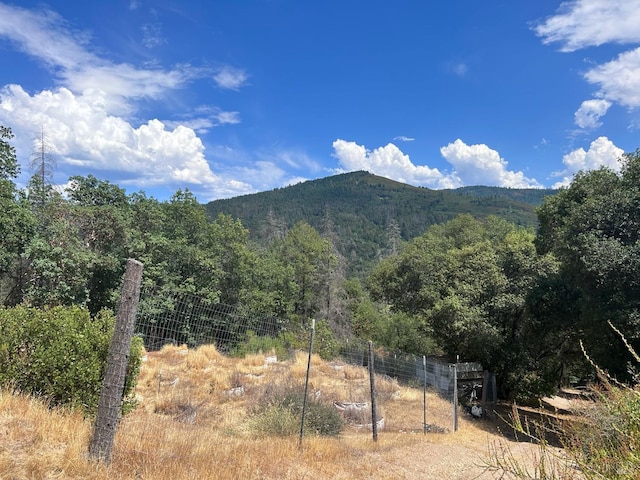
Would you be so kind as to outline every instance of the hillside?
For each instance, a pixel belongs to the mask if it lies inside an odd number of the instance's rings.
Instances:
[[[251,238],[260,243],[282,236],[286,230],[303,219],[324,235],[330,235],[339,251],[347,261],[348,272],[357,274],[367,271],[376,260],[392,251],[399,241],[407,241],[423,233],[430,225],[445,222],[465,212],[479,218],[497,214],[516,224],[533,227],[536,223],[535,207],[541,203],[544,196],[556,192],[552,190],[512,189],[493,187],[468,187],[452,190],[434,190],[412,186],[364,172],[353,172],[301,183],[280,189],[211,202],[206,205],[208,214],[215,218],[221,212],[240,219],[250,232]]]

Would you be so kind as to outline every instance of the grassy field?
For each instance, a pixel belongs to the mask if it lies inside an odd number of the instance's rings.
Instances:
[[[300,446],[297,435],[265,435],[270,427],[264,417],[255,414],[276,390],[303,385],[308,357],[300,352],[294,358],[278,361],[267,355],[254,355],[239,359],[223,356],[210,345],[194,350],[178,347],[165,347],[162,351],[146,354],[136,391],[138,407],[122,419],[118,429],[111,463],[107,465],[88,460],[87,452],[92,430],[91,421],[74,412],[49,408],[42,400],[29,398],[6,390],[0,391],[0,479],[140,479],[169,480],[190,479],[435,479],[500,478],[500,474],[486,469],[488,451],[508,447],[519,458],[533,458],[537,449],[529,444],[513,444],[498,431],[496,422],[461,417],[459,431],[451,432],[451,405],[433,393],[428,394],[428,423],[444,433],[423,433],[422,389],[400,385],[390,378],[377,377],[378,402],[384,421],[377,443],[373,441],[370,429],[349,423],[339,436],[305,435]],[[369,378],[366,368],[326,362],[314,356],[311,365],[309,395],[327,402],[365,402],[369,400]]]

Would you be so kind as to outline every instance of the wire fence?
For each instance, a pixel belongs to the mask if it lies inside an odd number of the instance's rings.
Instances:
[[[268,316],[254,316],[240,308],[208,301],[194,295],[182,293],[169,294],[146,288],[142,292],[136,319],[135,333],[143,338],[146,351],[157,351],[167,344],[184,345],[190,348],[212,344],[222,353],[235,355],[261,350],[268,354],[270,349],[278,351],[278,360],[285,361],[293,357],[295,349],[282,349],[286,336],[296,329],[298,339],[303,337],[308,345],[310,331],[299,325],[294,327],[286,320]],[[404,352],[390,352],[379,346],[374,349],[374,372],[383,380],[380,392],[382,410],[387,412],[384,417],[385,428],[397,431],[424,431],[443,432],[457,429],[457,371],[476,372],[482,368],[476,364],[453,364],[439,358],[429,358]],[[347,366],[369,367],[368,341],[352,337],[343,341],[339,348],[332,351],[329,361],[338,376],[348,378],[351,404],[367,403],[369,383],[365,376],[343,371]],[[305,343],[300,342],[297,349],[306,349]]]

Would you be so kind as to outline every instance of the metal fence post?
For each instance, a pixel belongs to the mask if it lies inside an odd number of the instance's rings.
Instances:
[[[457,365],[459,360],[459,356],[456,356],[456,362],[453,366],[453,392],[454,426],[454,432],[458,430],[458,392],[457,369]]]
[[[427,425],[427,400],[426,396],[427,386],[427,373],[426,360],[426,356],[423,355],[423,382],[424,380],[423,389],[423,433],[426,435],[428,426]]]
[[[132,336],[133,336],[137,306],[139,301],[143,264],[136,260],[128,259],[121,294],[120,304],[117,313],[114,332],[111,343],[92,437],[89,449],[89,457],[110,464],[113,444],[122,406],[122,400]]]
[[[305,383],[303,402],[301,423],[299,435],[299,447],[301,447],[302,443],[306,411],[307,398],[308,394],[308,388],[310,369],[311,360],[313,348],[315,333],[315,319],[312,319],[311,333],[309,349],[308,356],[308,360]]]
[[[377,410],[376,397],[375,380],[374,361],[373,342],[369,340],[369,358],[368,365],[370,377],[371,402],[372,420],[372,427],[373,439],[376,443],[378,438],[377,429]]]

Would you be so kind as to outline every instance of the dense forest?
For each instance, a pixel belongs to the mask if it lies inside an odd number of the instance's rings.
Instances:
[[[260,245],[268,244],[273,238],[281,238],[287,230],[300,221],[306,222],[323,235],[331,238],[337,251],[345,260],[346,271],[350,275],[364,276],[383,256],[397,252],[401,244],[421,234],[431,225],[448,221],[465,212],[479,218],[496,215],[522,226],[535,226],[537,221],[535,210],[545,196],[556,193],[552,190],[536,189],[511,189],[495,187],[464,187],[454,190],[434,190],[412,186],[361,171],[337,175],[260,193],[213,201],[206,205],[207,211],[213,219],[221,212],[238,218],[249,231],[250,238]]]
[[[604,168],[578,174],[569,187],[553,193],[472,187],[455,191],[435,191],[411,187],[360,172],[292,186],[263,194],[201,205],[189,191],[178,191],[167,201],[159,201],[140,192],[127,195],[121,187],[91,176],[71,178],[65,193],[55,190],[44,173],[34,175],[24,191],[15,185],[19,170],[10,129],[0,126],[0,298],[4,306],[25,305],[39,307],[77,305],[96,315],[101,309],[115,307],[127,257],[144,262],[144,283],[161,291],[193,293],[209,301],[241,306],[245,311],[284,319],[292,330],[312,317],[326,321],[337,339],[347,334],[375,340],[378,345],[420,354],[460,355],[460,359],[478,361],[498,374],[502,397],[523,398],[554,390],[558,385],[591,379],[594,374],[581,349],[581,344],[594,361],[622,380],[630,379],[628,352],[613,326],[636,348],[640,339],[640,151],[625,155],[621,173]]]

